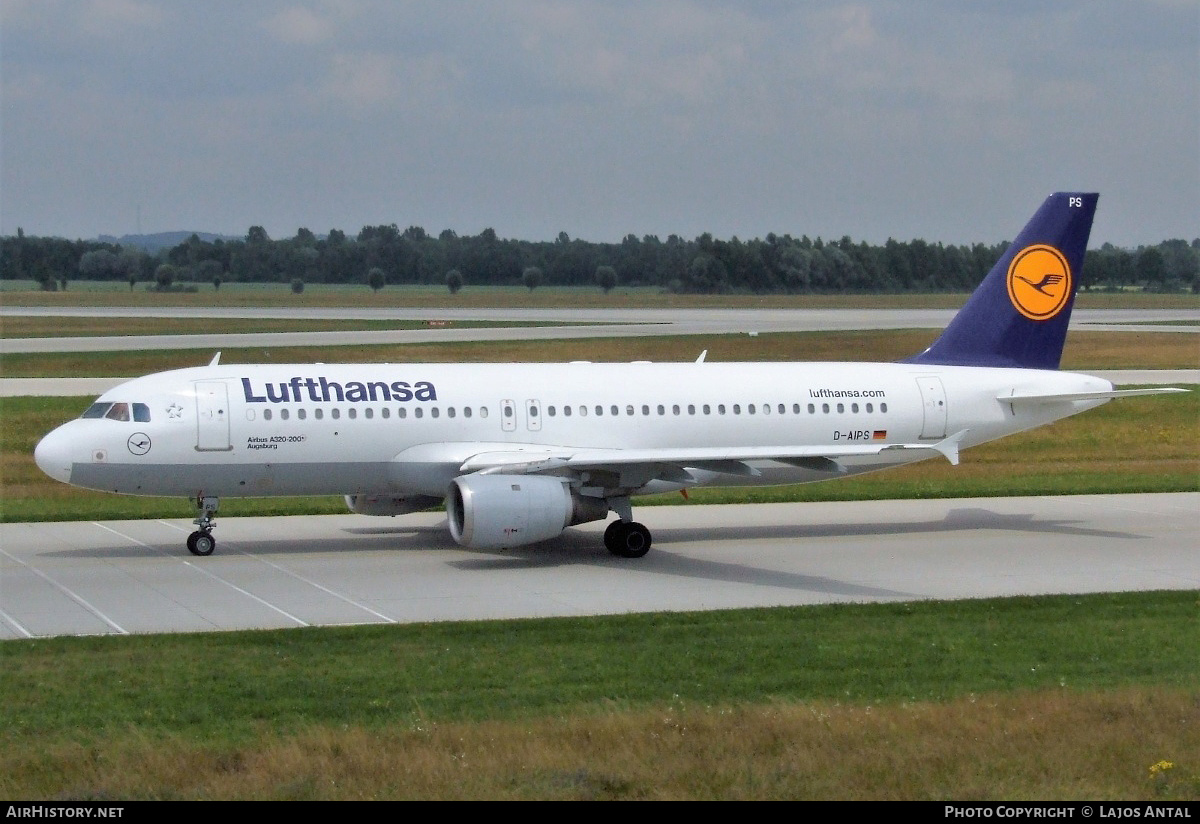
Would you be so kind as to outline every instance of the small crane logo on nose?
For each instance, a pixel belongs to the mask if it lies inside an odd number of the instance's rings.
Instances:
[[[127,442],[128,449],[134,455],[138,456],[147,454],[150,450],[151,446],[151,440],[149,436],[144,433],[138,432],[130,436]]]

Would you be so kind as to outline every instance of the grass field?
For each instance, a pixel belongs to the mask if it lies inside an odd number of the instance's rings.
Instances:
[[[0,798],[46,800],[228,799],[265,800],[976,800],[1195,801],[1200,786],[1200,590],[613,616],[590,618],[128,637],[38,639],[0,644]],[[1120,400],[1057,424],[967,451],[959,468],[933,462],[835,483],[729,493],[702,490],[691,501],[953,496],[1200,489],[1200,392]],[[78,414],[90,398],[0,398],[0,500],[5,520],[190,516],[186,501],[87,494],[46,479],[31,463],[32,445],[49,428]],[[693,359],[701,347],[725,360],[788,358],[887,360],[927,345],[931,332],[835,336],[723,336],[717,345],[691,338],[604,342],[594,360]],[[1072,337],[1065,358],[1070,369],[1197,367],[1194,335],[1098,334]],[[92,374],[100,362],[4,356],[3,374]],[[222,503],[222,515],[275,511],[342,511],[340,498]],[[98,374],[139,374],[186,356],[206,363],[211,352],[121,355]],[[404,347],[391,359],[475,359],[459,348]],[[271,360],[332,359],[307,352],[268,350]],[[501,347],[490,360],[526,359],[519,347]],[[248,351],[227,356],[252,360],[265,353]]]

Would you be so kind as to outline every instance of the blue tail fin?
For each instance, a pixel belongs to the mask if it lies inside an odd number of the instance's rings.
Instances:
[[[1097,201],[1097,193],[1056,193],[1048,197],[944,331],[930,347],[907,362],[928,364],[1021,367],[1043,369],[1058,369]]]

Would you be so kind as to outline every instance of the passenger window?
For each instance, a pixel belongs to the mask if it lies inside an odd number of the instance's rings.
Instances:
[[[456,411],[454,407],[449,407],[447,411],[448,417],[452,418],[456,417]]]
[[[417,419],[423,417],[423,408],[417,407],[414,411],[414,415]],[[508,410],[508,411],[511,416],[511,410]]]
[[[837,407],[837,411],[839,414],[844,413],[845,409],[844,404],[838,402]]]
[[[357,409],[353,407],[348,409],[348,417],[351,419],[357,419]]]
[[[365,418],[369,419],[373,419],[373,408],[369,407],[364,410],[364,414]]]
[[[285,408],[280,410],[280,420],[289,420],[289,410]]]
[[[404,420],[407,416],[407,409],[403,407],[400,407],[397,412],[399,418]]]
[[[331,411],[331,418],[335,420],[340,419],[340,410],[337,408],[333,408]]]
[[[572,408],[568,405],[564,405],[563,412],[565,416],[571,416],[572,412]]]
[[[747,409],[748,414],[752,415],[756,414],[756,404],[748,404]]]
[[[306,410],[303,408],[297,410],[297,418],[300,420],[305,420],[307,416]]]
[[[480,408],[479,413],[480,418],[487,418],[489,414],[488,408],[486,406]]]
[[[829,404],[825,403],[823,404],[822,405],[822,412],[826,414],[830,413],[830,409]]]
[[[150,422],[151,419],[149,407],[143,403],[133,403],[133,408],[134,420],[137,422]]]
[[[431,417],[435,418],[439,417],[440,411],[438,407],[433,407],[430,411]]]
[[[635,415],[635,408],[631,405],[627,405],[626,410],[626,414],[630,416]]]
[[[696,415],[696,408],[694,404],[688,404],[687,410],[689,415]]]
[[[733,414],[737,415],[742,413],[741,412],[740,404],[734,404],[732,408]]]
[[[472,407],[465,407],[463,411],[464,417],[470,418],[472,415]]]
[[[314,415],[315,419],[319,420],[323,420],[323,409],[317,407],[314,411]]]
[[[885,403],[881,403],[880,406],[880,412],[885,413],[888,411],[887,404]]]
[[[272,409],[264,409],[262,415],[263,413],[263,419],[268,421],[272,419]]]
[[[868,402],[865,406],[865,410],[868,414],[869,413],[873,412],[873,405],[869,403]]]

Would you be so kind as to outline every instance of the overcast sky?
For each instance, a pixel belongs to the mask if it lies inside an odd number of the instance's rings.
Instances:
[[[1010,240],[1047,194],[1059,189],[1101,192],[1091,243],[1127,246],[1200,236],[1200,4],[1193,0],[838,0],[480,1],[297,0],[0,0],[0,233],[76,237],[182,230],[241,235],[260,224],[273,239],[383,224],[473,235],[489,227],[504,239],[552,240],[561,232],[596,243],[643,235],[750,239],[775,234],[965,243]]]

